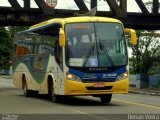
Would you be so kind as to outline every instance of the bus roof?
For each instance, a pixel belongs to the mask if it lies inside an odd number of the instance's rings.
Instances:
[[[61,26],[63,26],[68,23],[83,22],[115,22],[120,23],[122,22],[118,20],[113,18],[105,17],[88,16],[83,16],[79,17],[76,17],[62,18],[51,19],[40,23],[34,25],[29,28],[32,29],[33,29],[43,26],[54,23],[59,23],[63,25]]]

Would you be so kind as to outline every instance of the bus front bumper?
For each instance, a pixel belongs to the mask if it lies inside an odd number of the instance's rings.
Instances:
[[[65,83],[64,87],[65,85],[64,93],[65,91],[64,95],[87,95],[104,94],[115,94],[128,93],[129,85],[129,80],[127,79],[122,80],[113,82],[102,82],[86,83],[78,82],[70,80],[65,79],[67,80],[65,80]]]

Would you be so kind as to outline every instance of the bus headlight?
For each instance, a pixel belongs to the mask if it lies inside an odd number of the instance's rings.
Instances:
[[[128,78],[128,74],[126,72],[122,74],[117,77],[117,81],[127,79]]]
[[[81,82],[81,79],[78,77],[72,74],[68,73],[67,75],[67,79],[79,82]]]

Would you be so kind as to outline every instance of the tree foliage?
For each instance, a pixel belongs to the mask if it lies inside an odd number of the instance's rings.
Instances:
[[[0,68],[4,68],[5,67],[5,63],[6,64],[9,62],[10,58],[10,53],[13,47],[13,40],[10,35],[8,31],[3,27],[0,27]]]
[[[154,66],[160,66],[160,38],[156,37],[155,33],[156,34],[157,34],[156,31],[150,31],[138,30],[137,33],[138,40],[138,44],[136,46],[132,46],[130,43],[129,45],[131,48],[133,52],[132,53],[132,61],[133,71],[132,71],[134,74],[139,73],[150,73],[150,71],[154,68],[156,67]]]
[[[11,56],[12,53],[13,55],[13,38],[15,33],[20,31],[28,29],[28,27],[11,26],[12,27],[8,27],[6,31],[6,28],[4,27],[0,27],[0,66],[1,70],[3,68],[8,68],[9,66],[9,62],[11,59],[12,54]]]
[[[28,29],[28,27],[24,26],[9,26],[8,29],[9,31],[11,36],[14,37],[14,34],[20,31],[22,31]]]

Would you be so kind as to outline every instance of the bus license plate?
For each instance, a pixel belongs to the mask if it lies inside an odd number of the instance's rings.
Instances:
[[[104,87],[106,86],[102,83],[96,83],[95,85],[94,83],[94,87],[99,88]]]

